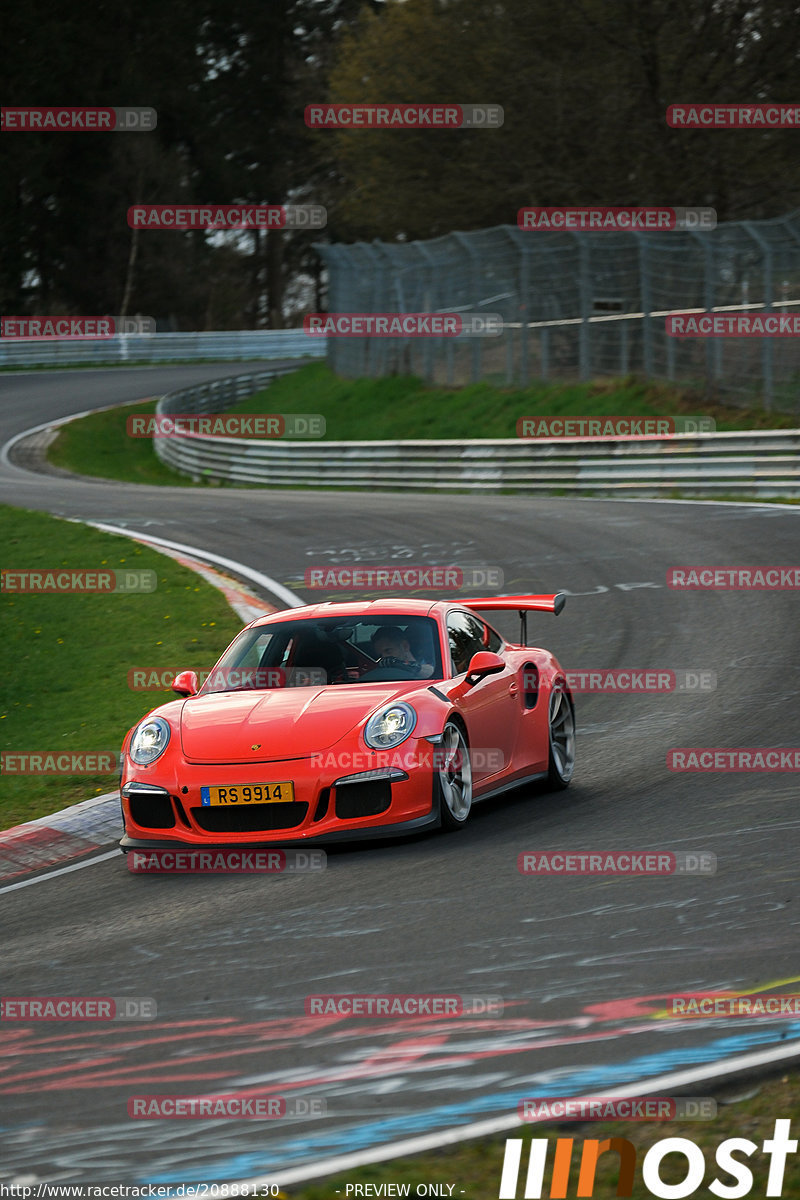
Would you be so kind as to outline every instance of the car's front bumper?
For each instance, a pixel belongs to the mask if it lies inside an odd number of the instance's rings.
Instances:
[[[194,847],[201,848],[254,847],[345,841],[361,838],[397,837],[439,825],[438,807],[434,801],[434,771],[428,766],[408,764],[399,771],[387,753],[371,755],[370,778],[359,779],[356,774],[309,766],[311,760],[286,760],[278,762],[209,767],[178,761],[143,769],[126,762],[121,788],[125,835],[120,843],[123,849]],[[276,804],[203,806],[201,787],[251,785],[260,782],[292,780],[295,800]],[[384,778],[374,778],[374,771],[383,771]]]
[[[440,826],[439,812],[432,808],[431,813],[425,816],[389,825],[362,827],[349,826],[345,829],[314,835],[291,841],[284,836],[280,838],[280,844],[289,848],[293,845],[344,843],[365,839],[396,838],[436,829]],[[136,850],[174,850],[178,846],[187,844],[175,839],[160,839],[154,840],[130,837],[126,833],[119,842],[120,849],[126,853]],[[236,841],[235,846],[254,850],[274,848],[277,839],[273,837],[271,841]],[[223,843],[203,842],[202,848],[211,852],[223,852],[231,849],[232,843],[228,841]]]

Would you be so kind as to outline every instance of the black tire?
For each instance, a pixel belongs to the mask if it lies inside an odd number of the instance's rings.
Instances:
[[[467,822],[472,806],[472,778],[467,739],[461,726],[455,720],[447,720],[443,732],[442,741],[436,748],[435,765],[435,793],[437,798],[441,829],[450,831],[463,829]]]
[[[550,790],[562,790],[568,787],[573,775],[575,760],[575,730],[574,705],[562,682],[557,680],[554,684],[549,697],[548,716],[548,732],[549,746],[547,783]]]

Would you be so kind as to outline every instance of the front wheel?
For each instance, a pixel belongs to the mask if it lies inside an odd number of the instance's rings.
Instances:
[[[449,721],[445,724],[441,742],[437,749],[436,784],[440,818],[443,829],[453,830],[463,828],[467,821],[472,805],[472,778],[468,747],[462,728],[455,721]]]
[[[550,695],[548,721],[549,735],[548,785],[554,790],[562,790],[569,785],[574,770],[575,760],[575,725],[573,704],[561,685],[555,684]]]

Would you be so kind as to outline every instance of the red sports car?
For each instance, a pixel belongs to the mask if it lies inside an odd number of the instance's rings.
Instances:
[[[417,599],[315,604],[268,615],[251,623],[233,641],[200,687],[193,671],[180,673],[172,687],[181,697],[153,710],[127,734],[123,747],[122,802],[125,828],[122,849],[194,847],[266,846],[281,842],[327,842],[400,835],[441,826],[451,829],[463,828],[473,804],[533,780],[546,779],[553,788],[566,788],[574,772],[575,712],[564,670],[549,651],[525,646],[528,611],[559,613],[566,598],[559,594],[434,602]],[[509,644],[476,613],[491,610],[519,610],[522,625],[521,644]]]

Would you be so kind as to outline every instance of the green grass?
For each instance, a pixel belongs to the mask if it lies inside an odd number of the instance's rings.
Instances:
[[[157,574],[157,589],[150,594],[49,595],[0,592],[0,603],[4,616],[4,635],[0,647],[4,699],[0,711],[0,750],[7,752],[119,750],[125,731],[148,711],[175,695],[168,689],[157,692],[134,691],[127,685],[130,667],[208,669],[242,625],[220,593],[176,562],[130,540],[33,512],[0,505],[0,532],[5,549],[3,568],[40,569],[152,568]],[[3,774],[0,791],[0,829],[41,816],[117,787],[117,775],[90,777]]]
[[[705,403],[699,392],[681,390],[632,378],[601,383],[502,388],[485,382],[457,389],[427,387],[419,379],[402,377],[352,380],[340,379],[323,363],[312,363],[276,380],[270,387],[241,402],[233,411],[247,413],[321,413],[326,419],[326,441],[427,439],[514,438],[518,417],[533,415],[570,416],[641,416],[652,415],[713,416],[719,430],[793,428],[800,422],[798,415],[767,413],[760,409],[725,408]],[[128,437],[125,420],[132,414],[153,412],[155,401],[93,414],[64,426],[49,451],[49,460],[55,465],[82,474],[157,485],[202,486],[162,464],[154,455],[150,439]]]
[[[95,413],[64,426],[48,451],[48,459],[54,465],[80,474],[135,483],[168,486],[196,486],[191,479],[174,471],[160,460],[153,451],[151,438],[130,437],[125,430],[128,416],[154,413],[157,401],[154,400]]]
[[[453,389],[428,386],[415,377],[349,380],[338,377],[323,363],[313,363],[277,380],[267,388],[241,402],[232,412],[277,413],[306,412],[320,413],[326,418],[326,440],[365,440],[515,438],[518,417],[533,415],[566,416],[637,416],[656,415],[713,416],[719,430],[797,427],[800,415],[788,413],[765,413],[761,408],[741,409],[707,403],[701,393],[632,378],[604,382],[503,387],[484,382]]]
[[[290,1200],[346,1200],[346,1184],[410,1184],[409,1199],[414,1200],[417,1184],[455,1184],[452,1200],[497,1200],[506,1136],[524,1139],[517,1197],[524,1196],[528,1156],[527,1142],[531,1137],[547,1138],[549,1145],[542,1196],[549,1197],[554,1146],[558,1137],[575,1138],[567,1197],[576,1198],[581,1149],[584,1139],[627,1138],[635,1146],[637,1157],[632,1200],[652,1200],[653,1194],[642,1182],[641,1163],[649,1147],[660,1140],[678,1136],[694,1142],[703,1150],[706,1164],[704,1183],[690,1195],[699,1198],[713,1195],[707,1187],[715,1178],[729,1185],[734,1180],[715,1163],[717,1145],[731,1137],[747,1138],[758,1144],[749,1161],[739,1151],[736,1157],[751,1168],[755,1180],[747,1195],[753,1200],[765,1195],[770,1158],[762,1151],[763,1141],[772,1137],[776,1118],[794,1118],[789,1135],[797,1139],[800,1108],[800,1077],[794,1069],[770,1080],[727,1087],[730,1103],[723,1103],[721,1092],[717,1118],[703,1121],[591,1122],[567,1126],[525,1124],[499,1137],[470,1142],[409,1158],[353,1169],[322,1182],[284,1190]],[[619,1157],[611,1151],[600,1158],[593,1193],[594,1200],[611,1200],[616,1195]],[[785,1200],[800,1200],[800,1154],[788,1154],[781,1197]],[[680,1154],[667,1156],[662,1162],[661,1177],[664,1184],[679,1184],[686,1176],[687,1160]],[[715,1095],[714,1087],[697,1087],[696,1094]],[[757,1088],[759,1094],[745,1098]]]

